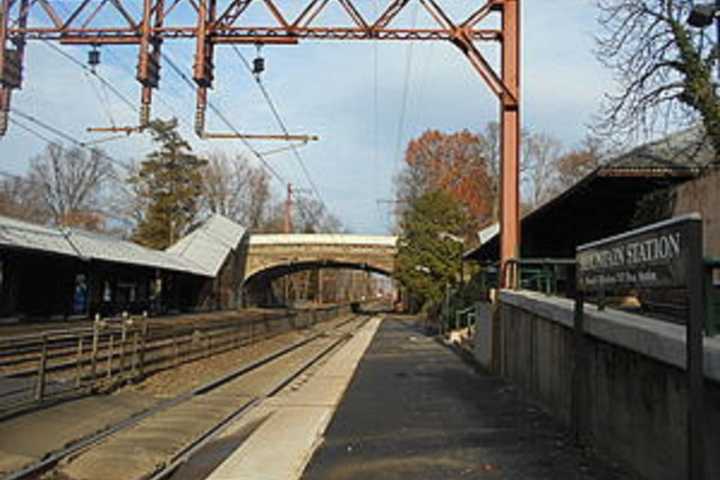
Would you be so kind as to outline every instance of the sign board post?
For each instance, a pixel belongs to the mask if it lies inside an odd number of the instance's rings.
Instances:
[[[688,436],[687,469],[688,478],[692,480],[704,480],[703,418],[704,414],[703,330],[705,314],[703,265],[702,220],[698,214],[689,214],[577,247],[577,269],[578,291],[575,320],[576,356],[573,393],[579,397],[573,400],[573,421],[578,437],[581,424],[581,402],[584,398],[585,356],[584,348],[583,303],[588,295],[604,298],[606,294],[626,292],[631,288],[648,291],[662,289],[686,291],[688,314],[685,320],[686,332],[686,366],[688,385],[688,411],[687,432]]]

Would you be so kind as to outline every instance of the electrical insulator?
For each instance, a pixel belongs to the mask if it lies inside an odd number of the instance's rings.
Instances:
[[[153,88],[157,88],[159,86],[160,74],[160,65],[152,58],[150,58],[148,68],[149,74],[148,85]]]
[[[261,51],[262,45],[258,43],[256,47],[257,49],[257,55],[253,62],[253,68],[252,73],[257,77],[264,72],[265,68],[265,60],[261,55]]]
[[[265,61],[263,57],[257,56],[253,61],[253,74],[257,76],[261,74],[265,69]]]
[[[98,48],[94,46],[93,45],[93,49],[88,52],[88,64],[94,72],[96,65],[97,67],[100,63],[100,51],[96,49]]]

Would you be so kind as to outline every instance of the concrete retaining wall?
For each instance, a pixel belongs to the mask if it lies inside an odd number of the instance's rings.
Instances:
[[[473,351],[476,361],[486,369],[492,369],[494,328],[493,321],[493,309],[491,304],[482,302],[475,304],[475,319],[474,330]]]
[[[673,480],[685,477],[686,439],[686,391],[684,327],[624,313],[611,311],[600,312],[588,305],[585,320],[588,338],[587,396],[581,406],[582,432],[586,441],[622,461],[647,478]],[[569,426],[571,419],[573,356],[573,302],[530,292],[501,292],[499,307],[498,349],[494,353],[501,374],[520,386]],[[706,479],[720,479],[720,340],[705,339],[706,402]]]

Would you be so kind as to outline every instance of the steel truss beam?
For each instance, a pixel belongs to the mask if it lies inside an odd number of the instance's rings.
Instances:
[[[204,130],[208,88],[212,87],[214,66],[213,62],[215,46],[230,44],[297,44],[302,40],[449,41],[458,47],[500,102],[502,133],[502,180],[501,209],[503,284],[510,287],[516,283],[507,261],[519,255],[519,189],[518,185],[520,105],[520,0],[487,0],[471,3],[461,22],[453,20],[439,0],[415,0],[434,21],[433,25],[423,28],[396,26],[399,17],[413,3],[409,0],[385,0],[386,5],[372,19],[362,13],[360,0],[167,0],[142,0],[142,11],[134,13],[130,0],[0,0],[0,136],[6,131],[12,90],[21,88],[25,41],[39,39],[79,45],[139,45],[137,79],[142,86],[140,117],[140,127],[146,126],[150,118],[152,91],[159,85],[162,42],[172,39],[195,39],[196,47],[193,75],[197,88],[195,130],[199,136],[213,137]],[[477,46],[477,42],[496,42],[502,45],[502,67],[500,73],[494,69]],[[345,25],[325,25],[318,21],[331,4],[339,5],[347,16]],[[249,8],[253,3],[265,7],[269,21],[264,25],[246,24]],[[494,12],[501,15],[501,28],[480,28],[481,23]],[[288,13],[293,2],[296,7],[292,16]]]

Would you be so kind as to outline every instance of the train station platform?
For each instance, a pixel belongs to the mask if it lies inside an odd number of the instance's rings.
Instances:
[[[617,465],[572,445],[569,432],[527,399],[515,388],[501,380],[466,363],[448,347],[423,334],[419,325],[407,317],[391,317],[383,322],[362,359],[341,403],[303,475],[303,480],[398,479],[421,479],[426,480],[456,478],[581,479],[617,479],[634,478]]]

